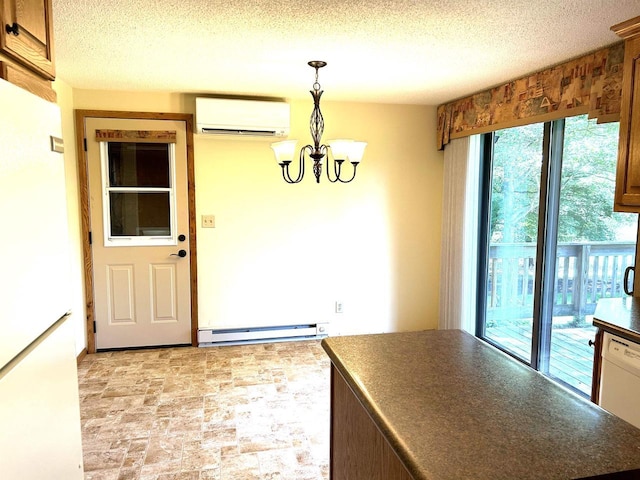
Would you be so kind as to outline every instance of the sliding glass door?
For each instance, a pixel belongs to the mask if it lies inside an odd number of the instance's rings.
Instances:
[[[612,213],[618,133],[616,123],[599,125],[583,116],[547,123],[502,130],[484,136],[483,160],[484,168],[479,286],[486,293],[479,298],[478,335],[544,373],[585,394],[590,392],[593,351],[587,342],[595,336],[591,321],[598,298],[624,296],[622,281],[625,267],[633,264],[637,226],[637,215]]]
[[[637,218],[634,214],[612,212],[618,139],[618,122],[599,125],[583,116],[566,118],[564,123],[562,171],[560,186],[555,281],[553,292],[553,316],[550,323],[550,343],[548,351],[548,366],[542,363],[543,371],[586,393],[590,392],[593,351],[587,342],[595,337],[595,328],[591,323],[596,303],[600,298],[624,296],[623,281],[625,267],[634,264]]]
[[[484,328],[483,332],[487,339],[502,345],[515,355],[530,363],[535,283],[535,275],[537,255],[535,241],[538,229],[540,179],[542,167],[542,153],[543,123],[496,132],[493,136],[487,135],[484,140],[493,144],[488,146],[492,151],[488,236],[489,243],[486,270],[486,303]]]

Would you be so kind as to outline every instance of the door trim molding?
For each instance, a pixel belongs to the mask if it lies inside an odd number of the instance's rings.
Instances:
[[[195,195],[194,140],[193,114],[90,110],[83,110],[75,109],[76,144],[78,167],[78,181],[79,189],[83,255],[86,315],[87,345],[87,353],[96,353],[96,346],[94,329],[95,313],[93,290],[93,272],[92,249],[90,241],[90,214],[88,180],[88,164],[87,153],[85,149],[85,118],[103,118],[169,120],[185,122],[186,132],[188,200],[190,261],[190,273],[191,283],[190,287],[191,309],[191,344],[197,347],[198,310],[197,295],[197,255],[196,238]]]

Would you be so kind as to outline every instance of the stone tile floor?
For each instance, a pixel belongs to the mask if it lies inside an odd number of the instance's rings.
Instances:
[[[79,376],[85,480],[325,480],[329,478],[329,361],[317,340],[252,345],[199,348],[188,347],[101,353],[86,356],[79,365]]]

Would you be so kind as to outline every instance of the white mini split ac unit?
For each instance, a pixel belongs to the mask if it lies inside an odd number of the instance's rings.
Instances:
[[[290,122],[290,106],[285,102],[244,100],[197,97],[196,102],[196,126],[198,134],[231,135],[277,137],[284,137],[289,134]]]

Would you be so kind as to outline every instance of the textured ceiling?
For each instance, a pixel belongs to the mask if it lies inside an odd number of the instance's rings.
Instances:
[[[315,74],[306,61],[319,59],[329,62],[318,78],[325,92],[323,99],[436,105],[507,81],[619,41],[610,26],[640,14],[640,0],[317,0],[310,2],[286,0],[53,0],[57,76],[74,87],[90,89],[143,90],[298,98],[308,98]]]

